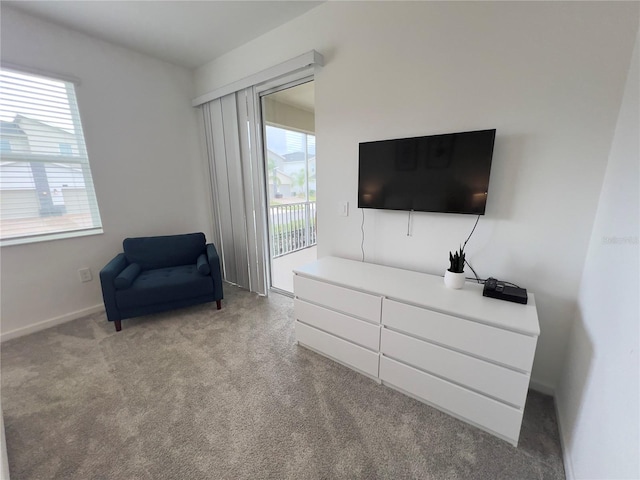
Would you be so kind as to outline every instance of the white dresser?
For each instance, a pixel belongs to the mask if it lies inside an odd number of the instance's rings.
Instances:
[[[442,277],[332,257],[326,257],[295,270],[294,284],[296,340],[302,345],[331,358],[387,385],[517,445],[539,330],[539,324],[533,295],[529,294],[529,304],[523,305],[482,297],[482,286],[468,282],[462,290],[452,290],[444,286]]]

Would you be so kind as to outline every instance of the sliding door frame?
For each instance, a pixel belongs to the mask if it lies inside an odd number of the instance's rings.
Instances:
[[[264,140],[266,137],[266,123],[263,112],[263,98],[271,94],[307,83],[315,81],[314,68],[310,68],[263,83],[255,87],[255,95],[254,100],[258,107],[256,114],[256,121],[259,126],[260,138],[258,142],[261,146],[260,151],[260,158],[263,196],[264,205],[263,209],[265,220],[265,225],[264,238],[266,251],[265,252],[267,289],[288,296],[293,297],[293,293],[281,289],[273,286],[272,275],[272,269],[271,246],[270,241],[271,221],[269,213],[269,205],[267,181],[268,177],[267,170],[267,146]]]

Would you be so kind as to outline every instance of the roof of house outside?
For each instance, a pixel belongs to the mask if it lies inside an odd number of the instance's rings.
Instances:
[[[0,135],[25,135],[25,133],[15,120],[10,122],[4,121],[0,121]]]

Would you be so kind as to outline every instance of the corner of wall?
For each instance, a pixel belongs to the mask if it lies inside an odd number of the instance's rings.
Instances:
[[[561,446],[565,476],[567,480],[574,480],[575,478],[572,459],[570,454],[569,441],[566,435],[566,433],[563,427],[562,414],[557,397],[554,397],[554,404]]]

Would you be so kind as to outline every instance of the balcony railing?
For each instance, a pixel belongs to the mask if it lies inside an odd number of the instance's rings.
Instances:
[[[314,245],[316,244],[316,202],[302,202],[298,203],[281,205],[274,205],[269,207],[270,222],[271,252],[272,258],[276,258]]]

